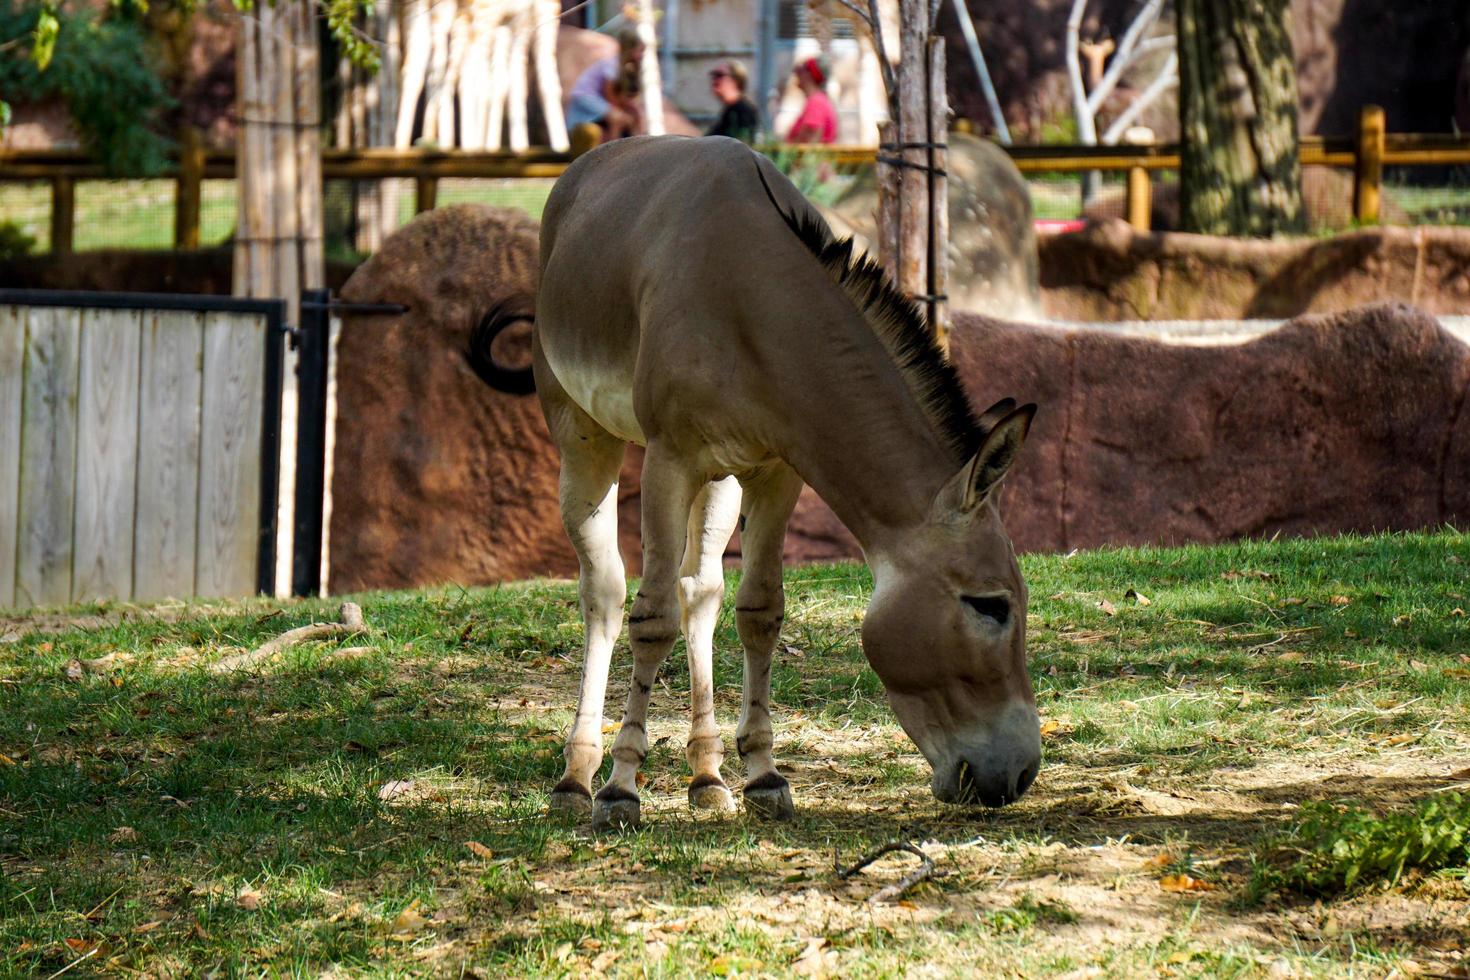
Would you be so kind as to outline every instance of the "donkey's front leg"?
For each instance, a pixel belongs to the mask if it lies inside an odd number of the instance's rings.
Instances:
[[[745,483],[741,544],[743,573],[736,600],[736,624],[745,652],[742,713],[737,730],[736,746],[748,772],[743,794],[748,812],[780,820],[794,816],[794,806],[788,781],[777,771],[772,754],[773,738],[770,710],[770,677],[772,658],[784,618],[784,595],[782,581],[782,550],[787,523],[803,485],[799,477],[782,463]]]
[[[685,554],[679,584],[682,624],[687,646],[691,696],[691,726],[685,753],[693,775],[688,790],[691,807],[727,811],[734,809],[734,801],[719,772],[723,757],[723,745],[715,716],[712,670],[713,636],[724,594],[723,554],[738,518],[741,490],[734,476],[707,484],[700,492],[690,513]]]
[[[643,578],[629,616],[629,636],[634,662],[633,675],[622,723],[611,752],[614,762],[609,779],[594,797],[593,829],[637,826],[641,812],[635,777],[647,754],[646,716],[656,672],[671,650],[679,629],[678,573],[685,546],[690,508],[703,480],[690,473],[678,457],[650,441],[645,458],[641,483]]]

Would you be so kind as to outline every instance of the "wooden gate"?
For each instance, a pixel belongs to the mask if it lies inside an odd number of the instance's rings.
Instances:
[[[273,591],[284,302],[199,296],[0,290],[0,607],[30,607],[107,598],[146,600],[166,597],[234,596]]]

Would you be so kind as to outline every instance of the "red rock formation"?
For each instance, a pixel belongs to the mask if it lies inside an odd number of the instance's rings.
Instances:
[[[1025,550],[1059,550],[1108,544],[1208,542],[1241,536],[1414,528],[1470,520],[1470,351],[1423,312],[1396,303],[1303,318],[1248,344],[1188,348],[1094,331],[1025,326],[959,315],[951,351],[976,405],[1010,395],[1042,406],[1028,446],[1004,492],[1003,511],[1016,545]],[[332,588],[336,591],[575,574],[576,563],[562,532],[557,507],[555,454],[534,397],[512,397],[489,390],[474,377],[460,356],[472,324],[492,304],[534,289],[535,225],[517,213],[464,205],[419,216],[356,273],[344,291],[349,300],[407,304],[404,317],[348,317],[339,350],[339,408],[331,532]],[[791,562],[859,556],[857,546],[825,506],[808,492],[799,506],[786,545]],[[637,452],[623,473],[621,542],[631,572],[637,569]]]

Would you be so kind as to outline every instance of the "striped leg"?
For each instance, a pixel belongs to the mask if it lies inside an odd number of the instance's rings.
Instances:
[[[736,600],[736,623],[745,653],[742,712],[737,731],[736,747],[747,769],[743,794],[748,812],[779,819],[795,816],[789,783],[777,770],[772,755],[773,737],[770,713],[770,674],[772,657],[784,617],[784,595],[782,583],[782,550],[787,523],[803,484],[799,477],[782,463],[745,483],[741,542],[743,573]]]
[[[724,594],[723,554],[738,517],[741,493],[738,481],[731,477],[707,484],[699,494],[689,516],[688,535],[679,585],[681,624],[687,647],[691,694],[691,725],[686,754],[692,773],[688,791],[690,805],[699,809],[734,810],[734,801],[719,772],[723,757],[723,746],[715,717],[712,670],[713,636]]]
[[[576,716],[564,749],[565,771],[550,797],[551,811],[584,818],[591,809],[591,781],[603,759],[602,723],[607,680],[613,649],[621,629],[627,586],[617,540],[617,480],[626,444],[603,430],[576,405],[560,395],[560,388],[548,372],[538,372],[538,387],[547,406],[546,415],[561,454],[560,501],[564,526],[580,562],[579,597],[584,627],[583,670]]]
[[[643,570],[642,583],[629,615],[629,634],[634,663],[633,675],[621,727],[612,747],[613,767],[610,777],[594,798],[593,828],[600,829],[638,826],[640,807],[635,778],[647,752],[646,718],[651,691],[658,670],[675,642],[679,623],[678,572],[685,547],[690,510],[703,481],[691,474],[677,457],[651,440],[646,453],[641,482]]]

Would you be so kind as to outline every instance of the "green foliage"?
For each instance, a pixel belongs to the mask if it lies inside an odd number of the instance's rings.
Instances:
[[[1031,893],[1022,895],[1011,907],[992,910],[983,917],[984,924],[992,931],[999,933],[1015,933],[1027,931],[1039,924],[1066,925],[1073,924],[1079,920],[1078,914],[1064,902],[1035,898]]]
[[[1408,869],[1430,872],[1464,867],[1470,863],[1470,798],[1457,793],[1432,795],[1411,809],[1400,809],[1378,817],[1359,808],[1322,803],[1303,806],[1303,819],[1263,857],[1258,858],[1251,892],[1258,896],[1281,887],[1311,895],[1331,895],[1380,883],[1394,885]]]
[[[149,66],[156,62],[143,27],[123,17],[101,17],[91,11],[66,14],[36,6],[18,6],[11,0],[0,0],[0,46],[32,36],[35,44],[30,57],[0,56],[0,88],[9,98],[33,101],[59,99],[68,107],[89,153],[116,175],[138,175],[156,172],[164,166],[169,143],[159,130],[162,114],[172,103],[161,80]],[[43,39],[48,49],[43,58],[40,49]]]
[[[36,239],[27,233],[20,225],[13,221],[2,221],[0,225],[0,260],[4,260],[24,256],[30,253],[36,244]]]

